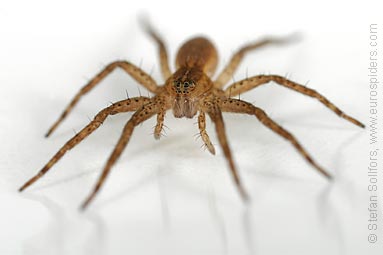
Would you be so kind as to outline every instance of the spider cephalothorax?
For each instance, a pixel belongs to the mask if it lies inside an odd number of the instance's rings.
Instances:
[[[158,140],[161,136],[166,111],[172,109],[175,117],[179,118],[183,117],[192,118],[198,113],[198,125],[201,137],[208,151],[215,155],[215,149],[206,131],[206,114],[210,117],[214,124],[220,146],[227,161],[236,185],[242,197],[246,199],[247,195],[240,181],[226,136],[222,112],[242,113],[254,116],[264,125],[290,142],[304,159],[323,175],[328,178],[332,178],[322,167],[318,165],[292,134],[280,126],[261,109],[249,103],[233,97],[262,85],[272,82],[316,99],[339,116],[363,128],[363,123],[347,115],[323,96],[316,91],[277,75],[261,75],[250,77],[232,84],[225,89],[222,88],[230,79],[247,52],[268,44],[282,44],[288,42],[288,38],[283,39],[269,38],[240,48],[232,57],[227,65],[215,80],[210,79],[216,69],[218,58],[217,52],[213,44],[207,38],[197,37],[189,40],[182,45],[177,54],[176,61],[177,70],[173,75],[169,68],[167,51],[164,43],[157,33],[148,25],[146,29],[158,45],[162,73],[166,83],[161,86],[156,83],[153,78],[138,67],[126,61],[117,61],[110,64],[83,87],[75,96],[59,118],[52,126],[45,136],[49,136],[65,118],[84,94],[88,92],[117,67],[121,68],[147,89],[155,95],[151,98],[142,96],[123,100],[115,103],[99,112],[90,123],[64,145],[38,173],[21,187],[19,191],[22,191],[44,175],[64,154],[78,144],[99,127],[109,115],[125,112],[135,111],[133,115],[125,125],[121,136],[108,160],[96,185],[81,207],[84,208],[92,201],[107,177],[112,167],[118,159],[129,141],[135,127],[155,115],[157,116],[157,123],[154,129],[154,137]]]
[[[169,97],[172,98],[172,108],[174,116],[178,118],[183,117],[191,118],[195,116],[198,110],[198,104],[200,100],[210,93],[213,88],[213,83],[209,77],[199,68],[193,67],[182,66],[169,78],[165,85],[169,93]]]

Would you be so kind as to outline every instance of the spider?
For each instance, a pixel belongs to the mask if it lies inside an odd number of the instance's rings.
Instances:
[[[102,172],[94,188],[80,207],[84,210],[96,196],[114,165],[127,145],[136,126],[150,118],[156,115],[157,121],[154,131],[154,139],[160,139],[166,112],[171,109],[175,118],[194,118],[198,113],[198,124],[200,136],[209,152],[214,155],[215,149],[206,131],[206,115],[208,115],[214,124],[218,140],[229,167],[235,184],[242,198],[247,201],[248,196],[241,183],[226,136],[222,113],[226,112],[253,115],[264,125],[290,142],[304,159],[326,178],[331,179],[331,175],[322,168],[309,154],[293,135],[274,121],[260,108],[248,102],[233,97],[272,82],[318,100],[336,114],[354,124],[363,128],[363,124],[357,120],[347,115],[322,95],[314,90],[278,75],[259,75],[247,78],[233,83],[225,89],[223,88],[229,81],[244,57],[253,50],[270,45],[281,45],[289,42],[291,38],[268,38],[242,46],[232,57],[216,79],[212,78],[217,67],[218,55],[215,46],[206,37],[195,37],[185,42],[178,51],[176,57],[176,71],[172,74],[168,61],[168,54],[163,40],[157,32],[146,21],[144,25],[145,30],[158,46],[161,73],[166,82],[162,85],[158,85],[151,76],[135,65],[126,61],[118,61],[110,63],[77,93],[58,119],[47,132],[46,137],[50,136],[73,109],[82,97],[90,91],[115,69],[119,67],[154,95],[150,97],[139,96],[119,101],[103,109],[79,132],[62,146],[59,150],[37,174],[20,187],[20,193],[43,176],[70,150],[99,128],[109,115],[135,111],[132,116],[125,125],[121,135]]]

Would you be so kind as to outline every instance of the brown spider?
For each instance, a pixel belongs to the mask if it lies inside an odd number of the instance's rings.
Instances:
[[[339,116],[359,126],[364,127],[362,123],[344,113],[327,99],[316,91],[277,75],[258,75],[233,83],[225,89],[222,89],[232,76],[245,55],[249,52],[266,45],[288,43],[288,38],[268,38],[242,47],[234,54],[227,65],[214,81],[211,77],[216,69],[218,58],[216,49],[210,41],[203,37],[192,38],[183,44],[176,55],[176,72],[172,74],[168,62],[168,56],[163,39],[146,23],[146,30],[158,46],[162,74],[165,80],[164,86],[159,86],[152,77],[138,67],[126,61],[117,61],[108,65],[77,93],[58,119],[49,130],[46,137],[50,135],[66,117],[78,102],[80,98],[91,90],[105,77],[118,67],[124,70],[143,86],[155,95],[151,98],[142,96],[131,98],[117,102],[99,112],[92,121],[64,145],[36,175],[25,183],[18,191],[22,191],[39,179],[67,152],[100,127],[108,116],[124,112],[136,111],[127,123],[93,190],[82,205],[83,210],[91,202],[103,184],[111,169],[118,159],[129,141],[135,127],[153,116],[157,114],[157,123],[154,130],[155,140],[160,138],[166,111],[172,109],[175,118],[192,118],[198,113],[198,123],[200,134],[205,145],[211,153],[215,155],[215,150],[205,129],[206,125],[205,114],[209,116],[214,123],[217,136],[237,187],[242,197],[246,200],[248,196],[241,184],[226,136],[222,112],[239,113],[253,115],[263,124],[289,141],[304,158],[317,170],[326,177],[330,179],[331,177],[321,166],[317,164],[291,133],[286,130],[275,122],[261,109],[245,101],[231,98],[265,84],[272,82],[317,99],[323,104]]]

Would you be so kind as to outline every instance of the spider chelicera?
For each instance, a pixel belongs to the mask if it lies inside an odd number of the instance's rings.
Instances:
[[[223,88],[228,82],[247,53],[264,46],[289,43],[289,38],[269,38],[241,47],[232,57],[216,79],[211,79],[215,72],[218,60],[217,50],[209,40],[203,37],[195,37],[185,42],[178,51],[176,58],[176,71],[172,74],[168,61],[168,56],[164,42],[157,32],[146,22],[145,29],[158,46],[161,70],[165,82],[162,86],[157,84],[154,79],[140,68],[127,61],[117,61],[108,65],[82,88],[75,96],[58,119],[49,130],[45,137],[49,137],[52,133],[71,111],[83,95],[89,92],[117,67],[125,71],[139,83],[152,93],[152,97],[140,96],[119,101],[100,111],[93,120],[65,144],[36,175],[26,182],[18,191],[22,191],[39,179],[50,170],[53,165],[63,157],[65,153],[74,147],[100,127],[108,116],[124,112],[135,112],[125,125],[121,135],[100,176],[94,188],[82,205],[83,210],[88,206],[100,189],[113,166],[120,156],[129,141],[135,127],[155,115],[157,119],[157,123],[154,129],[154,139],[160,139],[166,112],[171,109],[176,118],[192,118],[198,114],[198,125],[201,137],[209,152],[215,155],[215,150],[205,129],[206,125],[205,117],[206,113],[214,124],[219,142],[232,174],[235,183],[242,197],[246,200],[248,196],[241,183],[226,136],[222,113],[227,112],[254,115],[262,124],[289,141],[304,158],[317,170],[327,178],[332,178],[321,166],[317,164],[292,134],[272,120],[263,110],[245,101],[233,97],[265,84],[272,82],[316,99],[339,116],[361,127],[365,127],[362,123],[346,114],[318,92],[278,75],[258,75],[233,83],[225,89]]]

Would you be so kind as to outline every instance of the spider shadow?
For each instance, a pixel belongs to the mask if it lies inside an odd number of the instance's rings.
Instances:
[[[221,212],[218,207],[217,202],[217,200],[213,189],[211,188],[208,193],[208,202],[211,216],[216,226],[217,232],[220,237],[223,248],[223,254],[228,254],[228,239],[227,232],[224,219]]]
[[[94,170],[90,170],[82,172],[77,174],[62,178],[63,179],[49,181],[48,183],[35,186],[31,187],[30,189],[35,191],[42,190],[64,184],[78,179],[84,178],[94,173],[99,169],[92,169]]]
[[[336,178],[335,180],[326,185],[320,193],[317,202],[317,206],[320,218],[324,223],[323,225],[329,226],[332,230],[330,234],[335,235],[335,237],[338,241],[336,243],[340,254],[346,254],[346,243],[344,238],[345,234],[342,231],[341,216],[336,210],[331,203],[330,198],[331,195],[334,191],[334,189],[338,183]],[[341,164],[345,148],[351,145],[355,140],[363,135],[360,131],[356,129],[357,131],[343,141],[336,150],[333,157],[334,167],[332,168],[335,176],[339,176],[339,171],[341,171]],[[273,177],[282,178],[293,179],[297,180],[300,178],[289,176],[282,176],[276,173],[270,173],[265,171],[260,174]],[[328,125],[323,127],[330,129],[339,129],[338,126],[332,126]],[[351,198],[358,194],[353,194],[355,190],[350,191],[352,192],[347,192],[347,194],[352,194],[347,197]],[[349,131],[354,127],[348,128],[343,128],[343,130]],[[318,128],[318,125],[310,125],[314,128]],[[304,126],[311,126],[305,123]],[[346,185],[348,187],[350,186]]]
[[[253,226],[253,220],[254,214],[252,211],[250,204],[246,205],[242,214],[243,230],[246,244],[248,252],[249,255],[254,255],[258,252],[256,252],[256,248],[254,240],[256,240],[256,234],[255,229]]]
[[[139,180],[129,187],[108,197],[104,200],[93,205],[94,209],[97,210],[130,196],[146,185],[151,185],[157,181],[162,220],[165,232],[171,231],[171,211],[169,207],[169,190],[166,182],[169,180],[167,177],[174,174],[175,170],[172,166],[167,166],[166,167],[159,165],[155,173],[144,176]],[[207,193],[202,190],[196,190],[193,186],[187,185],[188,183],[185,179],[184,183],[177,175],[177,183],[182,182],[182,185],[179,185],[180,191],[185,190],[189,191],[203,200],[206,198],[208,203],[211,216],[215,223],[217,232],[220,238],[222,247],[223,254],[229,254],[228,245],[228,236],[223,215],[219,208],[215,194],[213,189],[208,190]],[[248,254],[254,255],[255,253],[253,242],[254,237],[251,218],[253,215],[250,208],[250,204],[245,204],[245,209],[241,215],[243,224],[242,227],[248,252]],[[177,186],[174,188],[178,188],[178,184]]]
[[[227,227],[226,227],[224,218],[222,213],[218,205],[216,196],[214,190],[210,189],[208,193],[208,200],[210,212],[212,219],[215,223],[218,234],[220,237],[223,248],[223,254],[229,254],[228,243],[229,243]],[[252,216],[253,218],[255,214],[251,212],[251,202],[244,204],[240,217],[242,218],[242,224],[241,229],[243,233],[244,241],[247,251],[249,255],[255,255],[254,237],[255,237],[254,233]]]
[[[107,198],[103,201],[98,202],[98,203],[93,205],[94,208],[97,209],[103,208],[110,204],[115,203],[120,200],[130,195],[147,185],[151,183],[156,179],[155,175],[150,174],[140,178],[139,180],[132,185],[125,189],[117,193],[112,195],[108,198]]]
[[[55,254],[63,254],[64,248],[64,241],[65,239],[63,235],[62,228],[63,227],[61,223],[64,221],[64,209],[52,200],[42,195],[38,195],[31,193],[27,193],[22,196],[29,200],[36,202],[40,204],[45,208],[46,208],[49,213],[53,219],[38,235],[46,238],[47,233],[49,233],[49,237],[53,237],[50,241],[50,248],[54,246]],[[25,248],[28,250],[39,248],[39,244],[36,244],[32,239],[31,241],[27,240],[24,244]]]
[[[68,213],[66,213],[64,208],[57,203],[56,203],[51,199],[43,195],[39,195],[31,193],[25,193],[24,198],[37,202],[46,208],[49,213],[53,218],[50,224],[49,224],[36,236],[30,241],[26,240],[25,245],[27,250],[36,249],[36,245],[42,245],[39,243],[35,244],[33,239],[39,236],[43,239],[46,239],[49,235],[49,240],[54,242],[50,242],[49,247],[53,246],[56,254],[65,254],[67,247],[73,245],[67,241],[67,237],[68,233],[74,233],[69,230],[74,226],[68,217]],[[90,222],[90,223],[93,230],[81,247],[92,252],[90,254],[102,255],[106,254],[105,231],[105,224],[99,216],[92,212],[83,216]],[[44,244],[44,248],[39,248],[38,250],[48,248]]]
[[[342,219],[341,215],[337,211],[331,203],[330,197],[334,192],[338,192],[335,189],[337,183],[337,179],[336,179],[323,189],[323,190],[319,195],[317,202],[317,206],[319,213],[319,217],[322,221],[333,229],[332,233],[336,236],[339,252],[339,254],[347,254],[346,249],[345,233],[342,230],[342,225],[340,220]],[[356,138],[360,137],[362,134],[358,132],[352,135],[342,143],[339,146],[333,158],[334,158],[333,162],[335,162],[334,166],[335,176],[339,176],[339,171],[341,171],[341,165],[343,154],[344,148],[350,145],[354,142]],[[354,190],[350,190],[345,193],[350,194],[348,197],[353,197],[357,195],[352,191]],[[346,188],[350,185],[345,185]]]
[[[132,194],[143,187],[143,186],[153,182],[153,180],[157,179],[159,183],[159,188],[163,222],[165,227],[170,226],[170,217],[167,194],[163,184],[161,184],[161,177],[164,173],[161,168],[157,170],[157,175],[148,175],[143,177],[133,185],[126,189],[110,197],[103,201],[95,203],[92,207],[96,208],[92,212],[104,207],[111,203],[115,203],[121,199]],[[228,254],[227,241],[227,235],[225,225],[223,218],[217,208],[215,198],[210,210],[213,217],[219,218],[216,221],[223,248],[224,254]],[[98,170],[95,167],[94,169],[82,172],[78,174],[69,177],[54,181],[44,185],[36,187],[35,190],[39,190],[44,189],[66,183],[80,178],[84,178]],[[246,242],[249,248],[249,254],[254,254],[251,243],[252,238],[250,236],[251,231],[248,223],[244,223]],[[170,146],[183,135],[179,135],[165,143],[159,144],[159,143],[154,147],[163,148],[164,144]],[[130,153],[134,155],[139,154],[148,149],[146,145]],[[97,217],[94,217],[87,212],[85,215],[89,220],[98,222]],[[102,235],[99,234],[92,237],[97,242],[104,239]],[[101,222],[96,225],[98,233],[101,233],[103,228]],[[249,215],[244,216],[244,222],[250,219]],[[170,173],[175,171],[167,168],[165,173]],[[43,200],[40,196],[35,196],[36,199]],[[102,249],[100,249],[98,254],[102,254]]]

